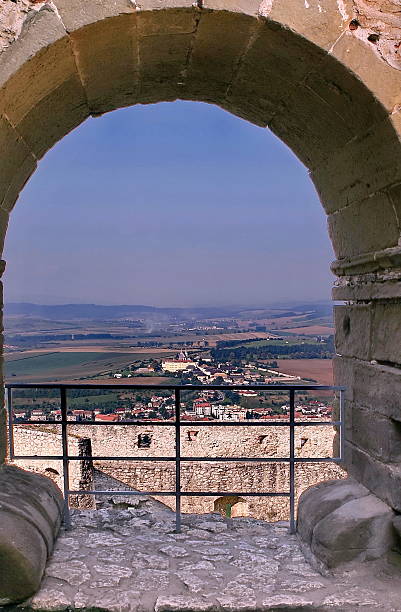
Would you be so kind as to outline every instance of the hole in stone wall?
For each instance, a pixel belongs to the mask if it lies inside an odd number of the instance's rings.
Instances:
[[[351,326],[350,317],[347,315],[346,315],[343,320],[343,331],[345,336],[347,336],[349,335],[351,330]]]
[[[214,510],[218,512],[224,516],[228,518],[232,518],[244,516],[248,516],[249,514],[248,504],[245,499],[238,496],[225,496],[219,498],[215,500],[214,505]]]
[[[146,433],[142,434],[138,434],[138,448],[150,448],[152,440],[152,436]]]
[[[50,467],[49,467],[45,469],[45,473],[50,474],[59,475],[59,472],[56,470]]]
[[[360,25],[357,19],[352,19],[349,25],[349,29],[352,31],[356,30],[359,26]]]
[[[371,33],[368,37],[368,41],[376,45],[380,38],[380,36],[379,34]]]

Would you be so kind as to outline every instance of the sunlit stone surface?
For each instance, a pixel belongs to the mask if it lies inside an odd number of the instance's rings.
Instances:
[[[156,502],[141,501],[138,505],[127,509],[73,512],[73,528],[59,537],[54,554],[48,565],[41,589],[27,605],[35,610],[50,611],[72,609],[100,609],[112,612],[225,611],[296,610],[334,610],[349,611],[357,609],[400,610],[401,584],[391,573],[396,570],[386,563],[350,567],[342,573],[322,575],[304,559],[296,536],[289,536],[287,523],[271,523],[245,518],[225,520],[219,514],[199,515],[183,515],[182,534],[175,534],[175,514]]]

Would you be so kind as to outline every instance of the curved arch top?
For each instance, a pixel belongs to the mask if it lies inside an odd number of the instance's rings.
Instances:
[[[198,100],[213,103],[258,125],[269,128],[286,143],[309,169],[329,218],[329,231],[338,260],[334,269],[340,274],[376,268],[395,263],[399,254],[401,204],[399,198],[401,179],[398,105],[401,74],[379,59],[349,28],[352,12],[352,1],[326,2],[321,12],[314,5],[308,10],[280,0],[204,0],[200,3],[189,0],[54,0],[28,15],[20,35],[0,56],[0,138],[3,154],[0,160],[0,222],[5,232],[8,216],[22,187],[36,167],[37,162],[53,144],[91,115],[95,116],[128,105],[180,99]]]

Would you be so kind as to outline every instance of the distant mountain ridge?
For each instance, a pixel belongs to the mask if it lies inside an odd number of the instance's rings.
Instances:
[[[173,317],[178,315],[182,317],[194,318],[198,316],[209,317],[233,316],[238,313],[242,309],[234,308],[218,308],[214,307],[196,308],[166,308],[141,305],[108,305],[84,304],[43,305],[24,302],[5,303],[4,310],[5,316],[24,316],[42,318],[51,320],[56,319],[66,320],[83,319],[111,319],[151,317],[152,315],[159,316]]]
[[[11,302],[4,305],[4,314],[6,318],[12,316],[23,316],[51,320],[95,320],[157,318],[173,319],[177,317],[181,320],[186,319],[236,317],[240,316],[245,317],[249,314],[255,314],[255,308],[241,306],[219,307],[184,307],[180,308],[147,306],[148,305],[114,305],[80,304],[44,305],[25,302]],[[257,318],[294,315],[296,313],[313,313],[314,318],[317,314],[321,316],[331,314],[332,304],[323,302],[319,302],[311,304],[287,304],[286,308],[291,307],[294,312],[285,312],[283,307],[273,305],[259,308]]]

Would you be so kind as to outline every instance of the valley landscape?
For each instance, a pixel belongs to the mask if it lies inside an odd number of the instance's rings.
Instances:
[[[291,374],[311,379],[322,384],[329,384],[331,377],[330,347],[326,346],[333,332],[331,304],[286,305],[254,309],[236,308],[156,308],[145,306],[114,306],[80,305],[44,306],[14,302],[5,306],[5,370],[7,382],[54,382],[59,381],[104,382],[133,365],[138,371],[150,363],[159,364],[162,359],[173,356],[183,348],[191,355],[208,359],[213,351],[217,351],[216,358],[227,353],[236,361],[252,356],[262,359],[279,359],[277,366]],[[135,384],[168,384],[171,378],[156,365],[155,371],[135,374]],[[134,380],[121,378],[130,382]]]

